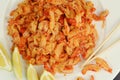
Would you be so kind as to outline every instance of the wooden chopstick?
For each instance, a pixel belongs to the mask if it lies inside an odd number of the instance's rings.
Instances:
[[[90,62],[94,55],[95,56],[97,53],[102,47],[112,36],[120,27],[120,22],[116,27],[112,29],[112,30],[105,39],[97,48],[88,58],[83,64],[81,64],[80,68],[82,68],[87,64]]]
[[[118,40],[113,43],[108,47],[102,51],[100,52],[96,55],[90,59],[88,63],[89,63],[95,59],[101,55],[99,54],[101,54],[108,49],[117,44],[120,43],[120,39]]]

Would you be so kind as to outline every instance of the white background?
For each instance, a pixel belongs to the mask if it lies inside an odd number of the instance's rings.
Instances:
[[[95,80],[113,80],[113,79],[117,74],[120,70],[120,45],[119,47],[120,43],[119,42],[119,45],[116,46],[111,48],[107,51],[104,51],[102,57],[105,58],[110,65],[113,69],[113,73],[111,74],[108,73],[103,70],[97,73],[92,73],[95,76]],[[106,28],[106,32],[105,30],[106,35],[107,37],[107,35],[112,29],[114,27],[118,24],[120,23],[120,0],[100,0],[101,3],[104,9],[108,9],[109,11],[110,12],[108,18],[107,16]],[[11,2],[10,1],[10,0],[0,0],[0,26],[3,27],[4,27],[4,18],[7,6],[8,4],[9,6]],[[16,79],[13,72],[8,72],[0,69],[0,80],[16,80]],[[106,44],[103,48],[104,49],[117,40],[120,39],[120,28]],[[3,35],[1,36],[0,37],[0,41],[3,42],[4,44],[7,44],[7,42],[5,43],[4,42],[3,33],[4,33],[2,29],[0,29],[0,35]],[[91,73],[89,74],[89,73],[85,76],[84,76],[86,79],[87,80],[88,78],[86,76],[89,76]],[[72,80],[70,77],[69,80]],[[4,47],[6,47],[6,48],[10,45]],[[67,80],[69,79],[64,79]],[[7,2],[9,1],[9,3]]]

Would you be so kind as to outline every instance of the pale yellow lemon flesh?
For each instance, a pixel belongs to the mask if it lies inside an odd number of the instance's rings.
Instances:
[[[0,44],[0,69],[5,69],[3,70],[11,71],[12,69],[12,67],[10,57],[9,57],[7,52],[1,43]]]
[[[27,80],[38,80],[38,76],[37,72],[34,67],[30,64],[27,70]]]
[[[45,70],[44,71],[41,76],[40,79],[41,80],[55,80],[54,74],[53,76],[50,72],[49,72]]]
[[[18,80],[22,80],[22,63],[21,65],[20,55],[19,51],[17,47],[15,47],[13,52],[12,55],[12,59],[14,72]]]

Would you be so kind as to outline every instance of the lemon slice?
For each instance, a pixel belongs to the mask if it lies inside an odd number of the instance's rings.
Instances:
[[[12,59],[13,63],[13,67],[15,74],[18,79],[18,80],[22,80],[22,64],[21,63],[19,51],[17,47],[15,47],[13,52]]]
[[[8,70],[6,71],[11,71],[12,69],[11,61],[7,53],[7,52],[4,47],[3,47],[1,43],[0,44],[0,68],[3,69]]]
[[[27,70],[27,80],[38,80],[38,76],[36,71],[34,67],[30,64]]]
[[[40,80],[55,80],[55,78],[50,72],[46,71],[44,71],[40,78]]]

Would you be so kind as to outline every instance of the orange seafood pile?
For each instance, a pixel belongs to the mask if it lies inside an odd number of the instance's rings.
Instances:
[[[17,46],[23,58],[29,63],[36,65],[44,65],[44,68],[48,71],[52,73],[60,72],[65,73],[69,73],[73,71],[73,66],[80,62],[81,58],[86,59],[88,58],[93,51],[95,44],[97,40],[97,32],[95,26],[95,25],[91,22],[101,20],[99,21],[104,21],[107,15],[108,15],[108,11],[107,10],[100,13],[100,15],[97,15],[94,13],[96,9],[95,9],[94,5],[91,1],[79,0],[24,0],[24,1],[18,4],[17,8],[10,13],[10,18],[8,22],[8,34],[12,37],[13,45],[13,46]]]

